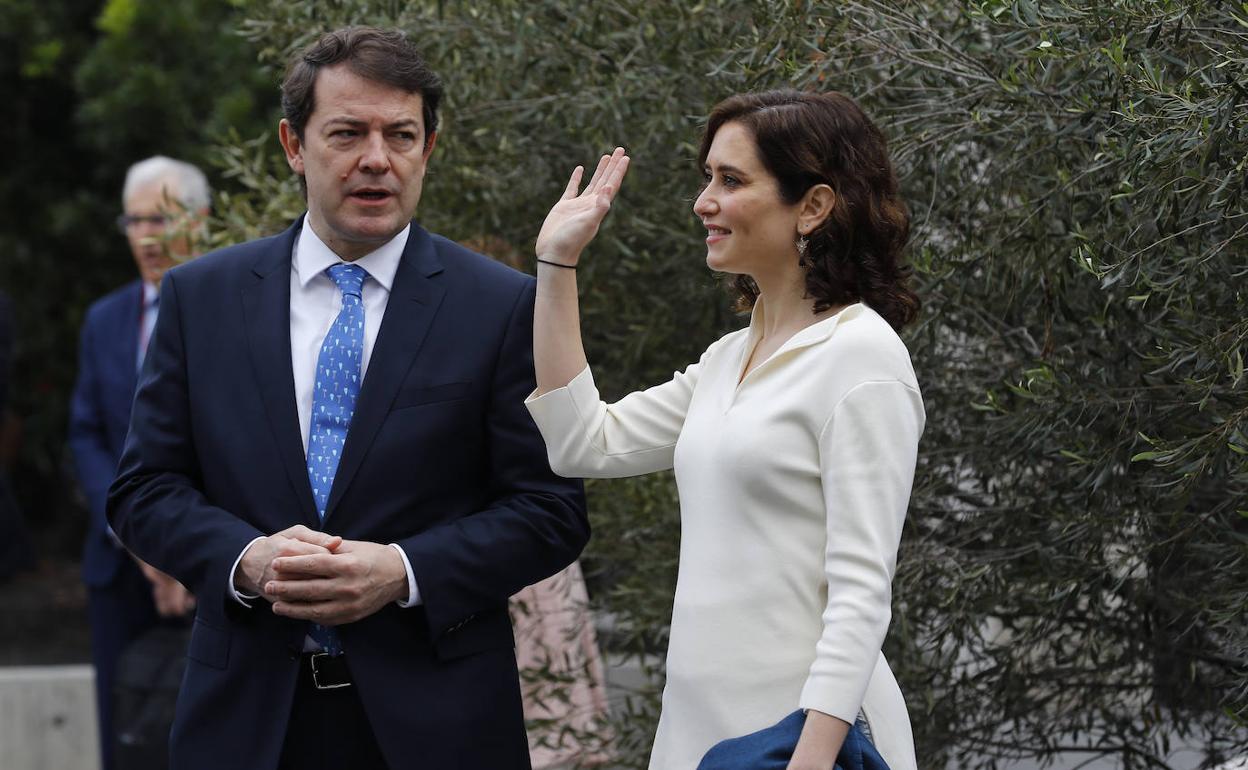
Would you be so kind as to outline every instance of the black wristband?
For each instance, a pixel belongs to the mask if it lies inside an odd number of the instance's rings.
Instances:
[[[564,264],[548,260],[538,257],[536,260],[537,262],[554,266],[572,270],[576,270],[576,266]]]

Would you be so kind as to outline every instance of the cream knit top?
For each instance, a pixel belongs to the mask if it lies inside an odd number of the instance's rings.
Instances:
[[[864,304],[855,304],[798,332],[742,380],[740,375],[760,335],[764,310],[759,302],[748,327],[713,342],[698,361],[665,383],[607,405],[601,401],[588,367],[568,385],[525,402],[545,439],[552,468],[564,476],[621,477],[674,467],[679,493],[682,535],[662,712],[650,765],[653,770],[692,770],[712,744],[769,726],[798,708],[815,709],[853,723],[873,677],[892,678],[879,652],[890,620],[891,585],[925,417],[919,389],[905,345],[885,320]],[[890,725],[871,724],[882,754]],[[913,758],[884,756],[896,770],[913,764]],[[872,691],[894,693],[898,690],[872,683]],[[896,702],[881,709],[897,713]]]

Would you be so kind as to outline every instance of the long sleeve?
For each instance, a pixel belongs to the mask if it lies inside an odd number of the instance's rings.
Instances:
[[[566,386],[538,396],[530,396],[525,403],[538,426],[546,443],[549,461],[555,472],[567,477],[613,478],[639,475],[672,468],[675,449],[698,378],[699,371],[710,350],[699,362],[674,375],[668,382],[630,394],[613,404],[603,403],[588,366]]]
[[[135,401],[130,428],[117,477],[111,486],[107,509],[108,518],[119,538],[140,558],[177,579],[201,597],[213,595],[230,602],[226,590],[234,562],[247,544],[263,533],[231,513],[208,502],[202,490],[200,463],[194,446],[188,381],[176,276],[170,272],[162,282],[160,312],[148,351]]]
[[[889,624],[892,576],[912,485],[924,415],[920,394],[913,387],[898,381],[873,381],[860,384],[848,392],[834,409],[819,438],[820,465],[827,518],[825,569],[827,580],[827,601],[823,616],[823,631],[800,701],[801,707],[818,710],[852,723],[861,704]]]
[[[491,405],[486,416],[491,485],[484,509],[396,542],[406,552],[421,603],[437,640],[481,613],[506,606],[507,599],[517,591],[563,569],[579,555],[590,536],[582,483],[556,476],[542,459],[539,435],[520,401],[535,385],[532,352],[533,283],[518,295],[493,376]]]
[[[91,531],[101,537],[108,529],[104,514],[108,488],[116,472],[117,458],[108,441],[104,410],[101,400],[98,365],[95,351],[99,348],[93,326],[89,320],[83,327],[81,334],[77,376],[71,398],[68,431],[68,442],[74,462],[78,481],[88,505]]]

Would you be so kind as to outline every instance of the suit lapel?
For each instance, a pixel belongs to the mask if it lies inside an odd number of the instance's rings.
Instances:
[[[358,469],[386,416],[419,348],[430,328],[446,291],[434,277],[443,270],[430,235],[414,222],[395,276],[382,323],[375,342],[326,507],[326,522],[334,513],[338,503]]]
[[[251,360],[269,424],[275,438],[281,463],[295,494],[304,522],[315,529],[321,528],[308,478],[295,398],[290,337],[290,303],[291,259],[294,240],[301,223],[297,223],[276,240],[271,248],[253,264],[253,280],[243,288],[242,296],[247,338]]]

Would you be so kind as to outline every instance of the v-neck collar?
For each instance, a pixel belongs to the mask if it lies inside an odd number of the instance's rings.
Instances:
[[[765,313],[763,300],[759,297],[752,310],[748,333],[735,370],[735,389],[739,390],[743,386],[759,371],[786,353],[824,341],[832,334],[842,318],[851,319],[861,314],[864,308],[861,302],[852,303],[834,314],[809,325],[797,331],[769,356],[751,369],[748,373],[744,373],[744,369],[753,353],[762,339]]]

